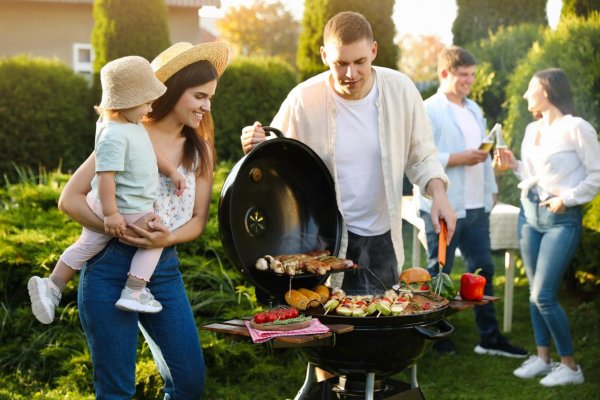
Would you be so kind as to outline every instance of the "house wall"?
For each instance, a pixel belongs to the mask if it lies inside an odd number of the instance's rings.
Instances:
[[[23,53],[50,58],[56,57],[72,68],[73,64],[73,43],[90,43],[93,25],[92,4],[70,3],[54,3],[19,1],[0,1],[0,57],[5,57]],[[200,39],[200,32],[198,12],[197,8],[181,7],[170,7],[168,19],[171,43],[183,41],[198,43]]]
[[[198,8],[170,7],[168,19],[171,43],[182,42],[189,42],[193,44],[198,44],[200,41],[200,32]]]
[[[37,56],[59,58],[67,65],[72,67],[73,43],[90,43],[93,24],[92,11],[91,5],[87,4],[62,3],[51,3],[8,2],[2,1],[0,5],[0,56],[4,57],[25,53]]]

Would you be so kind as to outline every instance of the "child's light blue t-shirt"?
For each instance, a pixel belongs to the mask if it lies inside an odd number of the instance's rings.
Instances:
[[[95,148],[96,172],[115,171],[116,197],[117,206],[121,214],[128,214],[146,212],[152,210],[153,204],[157,196],[159,175],[156,157],[148,134],[142,124],[123,123],[107,120],[98,120],[96,127]],[[95,197],[99,199],[97,189],[98,183],[96,175],[92,182],[92,190]]]

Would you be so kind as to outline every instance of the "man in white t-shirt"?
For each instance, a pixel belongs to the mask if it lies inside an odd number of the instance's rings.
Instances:
[[[427,195],[432,198],[431,221],[434,230],[440,231],[439,219],[445,219],[450,236],[454,231],[456,218],[446,196],[447,178],[438,159],[421,97],[413,82],[405,75],[397,71],[371,65],[377,54],[377,43],[373,38],[371,26],[362,15],[354,12],[340,12],[330,19],[324,28],[324,44],[320,49],[323,62],[328,66],[329,70],[302,82],[291,91],[270,125],[279,129],[287,136],[302,141],[318,154],[330,171],[334,179],[338,206],[344,218],[345,228],[342,235],[340,256],[350,258],[359,265],[359,270],[344,273],[342,288],[349,294],[382,293],[397,283],[399,272],[404,262],[401,209],[404,174]],[[260,122],[242,129],[241,141],[244,152],[248,153],[255,145],[265,140],[265,134]]]
[[[459,248],[470,273],[480,268],[487,281],[484,292],[487,295],[493,295],[493,283],[494,267],[492,258],[489,234],[489,214],[496,200],[497,188],[488,150],[478,150],[486,135],[486,123],[481,109],[475,102],[467,98],[475,78],[475,59],[467,50],[453,45],[441,53],[438,59],[438,75],[440,87],[437,93],[424,102],[431,122],[434,139],[438,150],[438,158],[444,167],[451,183],[448,195],[451,204],[458,218],[454,237],[449,243],[447,250],[448,257],[443,271],[449,274],[452,269],[455,251]],[[512,345],[499,333],[493,302],[489,304],[475,307],[475,317],[480,336],[480,343],[475,348],[475,352],[482,354],[501,355],[511,357],[525,357],[528,351]],[[432,275],[436,275],[439,269],[437,261],[438,247],[438,236],[430,222],[431,202],[425,198],[420,198],[421,215],[425,222],[428,247],[428,267]],[[436,348],[441,351],[452,352],[454,346],[448,341],[436,342]]]

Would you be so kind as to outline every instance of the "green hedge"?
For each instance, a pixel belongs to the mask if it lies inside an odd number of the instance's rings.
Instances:
[[[292,66],[278,58],[269,57],[263,58],[246,58],[242,57],[234,60],[227,68],[219,83],[211,108],[213,117],[215,121],[215,142],[219,160],[236,160],[242,157],[240,138],[242,128],[247,125],[251,125],[257,120],[267,125],[275,115],[287,94],[297,83]]]
[[[0,175],[7,174],[13,181],[17,176],[14,165],[27,166],[36,169],[41,165],[50,169],[56,168],[60,163],[67,169],[75,168],[92,152],[94,140],[95,119],[90,90],[86,81],[57,60],[51,60],[21,55],[0,60],[0,155]]]
[[[478,62],[476,79],[471,91],[471,97],[481,105],[485,113],[489,127],[506,118],[506,110],[502,107],[504,103],[506,86],[511,75],[520,60],[526,56],[533,43],[542,39],[544,29],[540,25],[530,24],[523,24],[518,26],[500,27],[497,32],[492,34],[486,39],[482,40],[471,50]]]
[[[527,104],[522,97],[532,76],[536,71],[552,67],[558,67],[563,69],[569,78],[572,87],[578,113],[592,124],[597,130],[600,126],[600,54],[598,50],[600,46],[600,13],[593,13],[589,18],[584,19],[573,17],[566,17],[559,25],[556,31],[547,30],[544,35],[543,45],[534,44],[523,61],[519,63],[507,85],[506,96],[508,107],[508,114],[505,125],[505,133],[510,144],[518,156],[526,125],[533,120],[527,109]]]

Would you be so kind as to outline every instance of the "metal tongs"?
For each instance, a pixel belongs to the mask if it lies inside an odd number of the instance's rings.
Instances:
[[[447,235],[447,226],[445,220],[440,220],[440,230],[438,246],[438,259],[439,271],[438,275],[440,275],[437,280],[436,285],[433,292],[439,295],[442,289],[442,282],[441,275],[444,267],[446,263]]]

